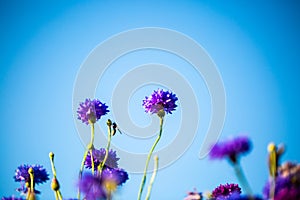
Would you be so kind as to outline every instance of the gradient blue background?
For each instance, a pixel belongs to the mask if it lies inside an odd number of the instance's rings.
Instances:
[[[84,148],[77,133],[73,122],[72,99],[73,84],[81,64],[93,48],[110,36],[129,29],[152,26],[173,29],[188,35],[204,47],[217,65],[225,85],[227,97],[227,114],[221,138],[241,132],[246,133],[253,139],[254,148],[251,154],[242,161],[251,185],[256,193],[260,193],[267,177],[266,154],[266,145],[271,141],[287,144],[287,151],[284,155],[283,160],[300,160],[299,149],[299,96],[299,61],[300,9],[298,1],[179,1],[113,1],[12,1],[0,2],[1,51],[0,62],[0,97],[1,123],[0,127],[1,152],[0,195],[10,196],[18,185],[12,178],[16,167],[23,163],[38,163],[44,165],[51,175],[48,153],[52,151],[56,153],[56,165],[64,197],[75,197],[77,191],[74,187]],[[153,190],[153,199],[182,199],[187,191],[195,187],[202,191],[211,190],[219,184],[236,181],[232,170],[226,161],[212,162],[207,159],[199,160],[197,156],[204,137],[200,133],[186,153],[172,165],[159,171]],[[140,181],[141,175],[131,174],[129,179],[115,199],[135,199]],[[40,199],[54,199],[48,183],[37,187],[43,192]],[[109,96],[104,96],[108,91],[97,91],[98,97],[110,103]],[[143,112],[140,103],[136,102],[130,108]],[[198,78],[191,77],[192,87],[197,88]],[[189,70],[184,70],[188,79]],[[157,61],[153,56],[149,61]],[[120,135],[115,142],[122,140]],[[202,97],[197,95],[199,103]],[[140,148],[135,151],[144,152]],[[147,94],[138,93],[142,96]]]

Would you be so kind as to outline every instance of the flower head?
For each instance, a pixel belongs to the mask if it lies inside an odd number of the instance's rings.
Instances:
[[[227,199],[233,194],[240,194],[241,192],[241,188],[237,185],[239,184],[228,184],[228,183],[224,185],[221,184],[216,188],[212,191],[212,197],[216,199],[216,200]]]
[[[117,185],[121,185],[126,182],[129,178],[128,179],[128,174],[125,170],[118,168],[112,168],[106,167],[102,172],[101,179],[102,177],[102,181],[107,182],[105,181],[113,182]]]
[[[300,185],[296,183],[294,183],[291,176],[283,177],[285,176],[277,176],[275,180],[275,189],[274,200],[289,200],[300,199]],[[272,182],[268,181],[265,186],[263,190],[263,195],[265,199],[269,199],[270,189],[271,183]]]
[[[29,168],[31,168],[33,169],[34,177],[34,183],[36,183],[38,184],[46,182],[49,178],[46,169],[42,167],[44,166],[38,165],[21,165],[16,169],[14,178],[16,182],[20,182],[25,181],[23,182],[29,183],[30,181],[30,176],[28,172]]]
[[[94,123],[102,117],[100,116],[102,116],[106,115],[109,111],[107,106],[103,103],[97,99],[92,99],[94,100],[88,99],[86,99],[85,102],[80,103],[78,110],[77,109],[78,119],[80,120],[84,123],[88,124],[90,123]]]
[[[91,200],[95,200],[103,198],[104,199],[106,198],[106,194],[103,187],[101,182],[97,176],[93,176],[92,174],[88,173],[87,173],[83,175],[78,184],[80,191],[84,193],[85,194],[85,198]]]
[[[247,153],[251,150],[251,142],[249,138],[245,136],[240,136],[229,140],[217,143],[213,146],[209,154],[211,159],[222,159],[225,157],[229,158],[233,163],[237,162],[237,159],[239,155]]]
[[[95,167],[97,167],[104,159],[106,153],[106,149],[102,148],[98,149],[100,150],[94,149],[93,148],[92,153]],[[119,158],[117,158],[116,151],[114,151],[111,149],[108,154],[107,161],[106,159],[105,166],[113,168],[117,168],[118,167],[118,163]],[[91,156],[89,151],[85,161],[85,164],[87,168],[91,169],[92,167]]]
[[[80,191],[81,191],[87,196],[84,198],[91,200],[102,199],[106,199],[107,195],[114,191],[116,187],[121,185],[127,181],[128,180],[128,176],[127,172],[122,169],[105,167],[102,172],[101,176],[95,175],[93,175],[89,173],[84,174],[78,184]]]
[[[151,96],[147,97],[146,96],[144,101],[143,99],[143,104],[142,104],[144,107],[146,112],[155,113],[157,113],[162,110],[166,112],[167,113],[172,114],[172,110],[173,112],[177,106],[176,103],[176,102],[178,99],[174,93],[168,91],[164,91],[161,89],[157,89],[159,90],[154,91]]]

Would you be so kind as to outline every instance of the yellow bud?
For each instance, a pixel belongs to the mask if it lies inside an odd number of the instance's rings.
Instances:
[[[49,153],[49,157],[52,161],[54,157],[54,153],[52,152]]]
[[[58,180],[55,178],[53,178],[51,184],[51,186],[52,190],[56,191],[60,189],[60,186]]]
[[[276,146],[272,141],[270,144],[269,142],[268,148],[268,152],[271,152],[276,151]]]

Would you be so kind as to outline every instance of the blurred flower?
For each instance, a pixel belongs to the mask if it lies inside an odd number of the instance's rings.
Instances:
[[[100,177],[97,175],[93,175],[89,173],[85,173],[81,179],[78,184],[80,191],[84,193],[86,195],[85,198],[89,200],[104,199],[110,194],[118,187],[116,186],[120,186],[128,180],[128,176],[127,172],[122,169],[116,168],[111,168],[107,167],[105,168],[104,168]]]
[[[290,177],[290,178],[293,183],[300,184],[300,164],[297,163],[287,162],[280,166],[278,170],[280,175],[283,177]]]
[[[239,184],[232,184],[234,183],[228,184],[228,183],[224,185],[221,184],[216,188],[212,191],[212,197],[216,199],[216,200],[220,200],[227,199],[233,194],[240,194],[241,192],[241,188],[237,185]]]
[[[274,200],[291,200],[300,199],[300,186],[299,184],[295,184],[293,183],[291,177],[293,176],[282,177],[284,176],[277,176],[275,180],[275,189]],[[263,195],[264,199],[269,199],[269,196],[271,183],[272,182],[268,181],[265,186],[263,190]]]
[[[112,181],[116,183],[116,185],[121,185],[126,182],[129,178],[128,179],[128,174],[125,170],[118,168],[114,168],[106,167],[102,172],[101,178],[103,182],[108,181]]]
[[[42,167],[44,166],[38,165],[21,165],[16,169],[14,178],[16,182],[20,182],[24,181],[27,183],[31,182],[30,181],[30,176],[28,172],[28,169],[31,168],[33,169],[34,177],[34,183],[36,183],[38,184],[46,182],[50,178],[47,176],[49,176],[46,171],[47,170]]]
[[[184,199],[185,200],[201,200],[203,198],[201,193],[197,192],[197,191],[195,188],[193,192],[188,192],[187,195]]]
[[[233,193],[233,194],[229,196],[226,200],[263,200],[263,199],[257,196],[252,196],[242,195],[239,193]]]
[[[102,117],[100,116],[102,116],[106,115],[109,111],[107,108],[109,107],[105,105],[106,104],[101,102],[97,99],[92,99],[94,100],[88,99],[86,99],[85,102],[80,103],[78,110],[77,109],[78,119],[80,119],[84,124],[94,123]]]
[[[162,110],[166,112],[167,113],[172,114],[172,110],[173,112],[177,106],[175,102],[178,100],[178,99],[174,93],[167,91],[163,91],[162,89],[158,89],[158,90],[153,92],[151,96],[147,97],[146,96],[144,101],[143,99],[143,104],[142,104],[144,107],[146,112],[155,113],[157,113]]]
[[[240,136],[228,140],[226,141],[216,143],[212,148],[209,154],[210,158],[213,159],[219,159],[228,158],[234,163],[236,163],[239,155],[241,155],[247,153],[251,150],[251,142],[249,138],[245,136]]]
[[[2,200],[26,200],[24,199],[20,197],[20,198],[12,196],[10,197],[2,197]]]
[[[92,153],[95,167],[97,167],[104,159],[106,152],[105,148],[100,148],[99,150],[95,149],[92,150]],[[112,168],[116,168],[118,167],[118,163],[117,163],[120,158],[117,158],[116,151],[110,150],[108,154],[107,161],[106,159],[105,166],[107,166]],[[86,168],[92,169],[91,156],[89,151],[85,161]]]
[[[89,200],[105,199],[106,197],[106,195],[104,189],[100,180],[99,177],[93,175],[89,173],[87,173],[83,175],[78,184],[80,191],[84,193],[85,194],[85,198]]]

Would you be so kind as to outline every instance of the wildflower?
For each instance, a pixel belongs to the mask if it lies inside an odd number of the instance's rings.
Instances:
[[[102,188],[102,184],[98,176],[94,176],[91,174],[87,173],[83,175],[83,177],[79,180],[79,184],[78,185],[81,191],[86,195],[85,198],[91,200],[95,200],[103,198],[104,200],[106,197],[106,195],[103,186]]]
[[[216,199],[216,200],[227,199],[233,194],[236,194],[234,193],[240,194],[241,192],[241,188],[237,185],[239,184],[228,184],[228,183],[224,185],[221,184],[216,188],[212,191],[212,197]]]
[[[107,106],[103,103],[97,99],[92,99],[94,100],[88,99],[86,99],[85,102],[80,103],[80,105],[77,111],[79,121],[80,119],[84,124],[94,123],[102,117],[100,116],[102,116],[106,115],[109,111]]]
[[[102,177],[102,181],[112,181],[116,183],[116,185],[121,185],[126,182],[129,178],[128,177],[128,173],[124,170],[120,168],[114,168],[106,167],[102,172],[101,179]]]
[[[293,176],[286,176],[288,177],[281,176],[277,176],[275,180],[275,187],[274,200],[289,200],[300,199],[300,185],[296,183],[295,184],[291,178]],[[265,199],[269,199],[271,183],[272,182],[268,181],[265,186],[263,190],[263,196]]]
[[[118,187],[116,186],[120,186],[128,180],[128,176],[127,172],[122,169],[116,168],[112,168],[106,167],[102,172],[101,176],[95,175],[93,175],[89,173],[84,174],[78,185],[80,190],[81,191],[87,196],[84,198],[91,200],[102,199],[102,198],[106,199],[108,195],[112,195],[110,194]]]
[[[22,181],[29,182],[30,180],[30,176],[28,172],[29,168],[32,168],[34,173],[34,182],[38,184],[46,182],[49,179],[48,175],[49,176],[46,171],[47,170],[42,167],[44,166],[38,165],[21,165],[16,169],[14,178],[16,182],[20,182]]]
[[[249,138],[245,136],[240,136],[229,140],[217,143],[213,146],[209,154],[211,159],[219,159],[228,158],[234,163],[236,163],[239,155],[245,154],[249,152],[251,149],[251,142]]]
[[[143,99],[143,105],[145,109],[145,112],[149,112],[153,114],[153,113],[157,113],[162,110],[166,112],[167,113],[172,114],[172,110],[173,112],[177,106],[176,103],[176,102],[178,99],[174,93],[167,91],[163,91],[162,89],[158,89],[158,90],[153,92],[151,96],[147,97],[146,96],[144,101]]]
[[[102,162],[103,162],[106,152],[105,148],[100,148],[99,150],[95,149],[92,150],[92,155],[94,162],[95,167],[99,167],[97,166]],[[108,156],[107,159],[104,165],[112,168],[116,168],[118,167],[118,163],[117,163],[120,158],[117,158],[116,151],[111,150],[108,152]],[[85,161],[86,168],[87,168],[91,169],[92,167],[91,156],[89,151]]]

